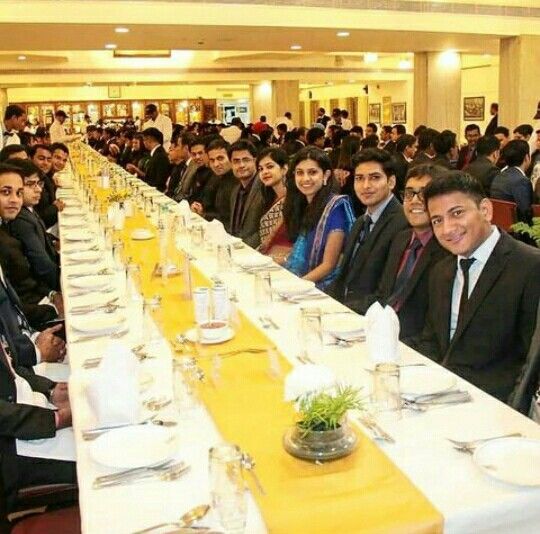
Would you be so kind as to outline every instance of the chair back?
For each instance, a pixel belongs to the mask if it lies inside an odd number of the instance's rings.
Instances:
[[[533,217],[540,217],[540,204],[532,204],[532,213]]]
[[[517,222],[517,204],[514,202],[500,200],[490,198],[493,205],[493,218],[492,223],[496,225],[500,228],[506,231],[509,231],[512,225]]]

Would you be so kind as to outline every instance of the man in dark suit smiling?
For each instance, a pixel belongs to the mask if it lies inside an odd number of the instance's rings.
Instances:
[[[450,171],[430,183],[423,192],[435,235],[439,243],[454,255],[443,260],[434,268],[429,285],[429,306],[424,330],[420,336],[409,342],[412,346],[490,394],[504,401],[508,398],[525,360],[535,326],[537,309],[540,296],[540,251],[515,240],[491,224],[493,209],[479,182],[464,172]]]

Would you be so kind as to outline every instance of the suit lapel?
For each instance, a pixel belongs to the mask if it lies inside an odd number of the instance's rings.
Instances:
[[[241,222],[243,223],[249,211],[249,209],[255,198],[258,192],[258,186],[257,182],[259,176],[255,175],[253,184],[244,205]]]
[[[435,241],[435,237],[433,236],[423,251],[418,260],[412,273],[411,277],[405,287],[403,295],[403,302],[407,299],[412,292],[416,286],[420,278],[431,262],[431,258],[435,249],[436,245]]]
[[[444,265],[441,275],[441,279],[437,289],[437,299],[440,303],[440,306],[434,306],[436,315],[435,320],[438,325],[437,331],[441,332],[441,342],[443,345],[443,352],[446,352],[449,342],[450,328],[451,306],[451,299],[454,279],[457,267],[456,257],[452,256]],[[435,296],[430,295],[430,299]]]

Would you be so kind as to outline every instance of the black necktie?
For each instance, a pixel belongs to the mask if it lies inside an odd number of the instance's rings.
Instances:
[[[404,263],[396,278],[396,279],[392,293],[387,302],[395,309],[399,309],[402,304],[402,298],[407,282],[410,278],[414,270],[419,251],[422,246],[421,241],[415,236],[412,242],[407,249],[408,250],[408,254]]]
[[[465,308],[468,302],[469,294],[469,272],[470,268],[476,259],[473,257],[466,259],[462,259],[459,261],[460,265],[463,275],[463,286],[460,299],[459,311],[458,320],[458,324],[462,320]]]
[[[351,257],[351,261],[353,260],[361,246],[366,240],[370,232],[370,228],[372,223],[372,220],[369,214],[366,214],[364,217],[352,255]]]

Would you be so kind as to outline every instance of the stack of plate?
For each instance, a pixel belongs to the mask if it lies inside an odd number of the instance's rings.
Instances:
[[[328,314],[323,317],[323,331],[328,333],[332,336],[339,339],[347,341],[352,341],[362,337],[365,335],[364,318],[355,314],[348,312],[344,312],[342,313],[336,313]]]
[[[102,335],[113,334],[125,326],[126,318],[121,315],[102,313],[102,314],[91,315],[91,320],[88,316],[72,317],[70,319],[70,327],[76,332],[87,335]]]
[[[315,286],[314,282],[297,278],[289,278],[291,279],[274,280],[272,284],[272,289],[280,296],[287,298],[305,294],[314,290]]]
[[[273,262],[272,258],[259,254],[246,254],[235,258],[235,262],[243,269],[253,269],[266,267],[270,266]]]

